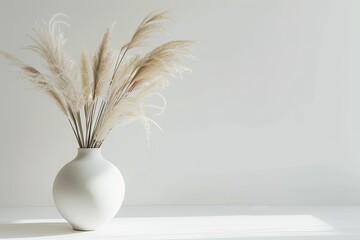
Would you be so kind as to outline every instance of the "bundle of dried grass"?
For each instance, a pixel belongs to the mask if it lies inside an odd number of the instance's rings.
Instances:
[[[66,40],[60,27],[62,25],[69,25],[62,19],[67,15],[59,14],[54,15],[48,23],[43,21],[34,27],[34,35],[29,36],[34,43],[27,48],[40,55],[45,60],[48,73],[41,72],[36,68],[25,63],[8,53],[0,51],[1,55],[10,61],[20,72],[22,76],[51,97],[68,119],[80,148],[99,148],[108,134],[115,126],[120,125],[136,120],[140,120],[145,128],[148,140],[150,135],[150,123],[157,125],[145,112],[147,108],[159,109],[162,113],[166,103],[165,99],[159,92],[167,83],[169,79],[180,76],[182,72],[187,70],[182,64],[181,59],[191,56],[190,47],[192,43],[188,41],[169,41],[157,47],[144,55],[129,56],[128,52],[135,48],[147,46],[151,37],[162,28],[162,21],[168,17],[166,12],[153,12],[144,19],[134,33],[130,41],[123,45],[115,58],[115,51],[110,49],[110,42],[112,27],[108,28],[104,35],[98,50],[93,57],[86,53],[81,54],[80,64],[78,65],[66,54],[63,48]],[[161,98],[164,104],[161,106],[146,104],[146,99],[153,96],[157,96]]]

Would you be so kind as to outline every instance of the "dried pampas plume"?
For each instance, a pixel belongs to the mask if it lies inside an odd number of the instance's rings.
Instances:
[[[164,43],[143,55],[134,53],[130,55],[133,49],[149,45],[150,40],[155,34],[163,29],[162,22],[169,17],[167,12],[153,12],[142,21],[129,41],[118,50],[112,50],[110,46],[111,34],[113,26],[109,27],[104,34],[97,52],[92,56],[84,52],[81,56],[80,63],[76,64],[64,50],[65,38],[61,29],[62,25],[69,26],[64,20],[67,16],[60,13],[53,16],[48,23],[43,21],[35,25],[33,35],[28,35],[33,43],[28,49],[40,55],[45,62],[46,70],[42,71],[22,61],[9,53],[0,50],[0,55],[7,59],[18,70],[22,77],[34,84],[37,88],[44,92],[53,99],[60,109],[67,117],[80,148],[99,148],[111,130],[118,125],[125,124],[135,120],[140,120],[145,129],[148,140],[150,136],[150,123],[157,125],[146,113],[147,108],[157,109],[162,113],[166,104],[166,100],[160,92],[170,79],[181,76],[181,73],[187,70],[182,64],[183,58],[191,56],[191,41],[174,40]],[[160,106],[146,103],[147,99],[154,96],[159,97],[164,104]]]

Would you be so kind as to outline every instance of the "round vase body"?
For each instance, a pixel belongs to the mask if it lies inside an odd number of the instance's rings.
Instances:
[[[122,175],[118,169],[111,163],[102,157],[100,148],[80,148],[75,159],[68,163],[60,170],[55,179],[53,187],[53,196],[56,207],[62,216],[72,225],[75,230],[96,230],[112,219],[116,215],[122,204],[125,192],[125,187]]]

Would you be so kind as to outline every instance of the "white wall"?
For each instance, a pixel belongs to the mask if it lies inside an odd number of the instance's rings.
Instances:
[[[360,25],[360,4],[355,1],[282,1],[275,0],[239,1],[208,0],[188,1],[95,1],[1,0],[0,5],[0,47],[34,64],[41,64],[38,58],[20,47],[31,43],[24,35],[30,31],[35,19],[48,18],[54,13],[63,12],[69,15],[72,27],[65,31],[69,39],[67,49],[76,59],[84,48],[90,51],[95,50],[106,27],[114,21],[118,22],[113,46],[118,47],[127,39],[145,15],[155,9],[170,9],[174,20],[170,25],[167,39],[192,39],[198,41],[195,54],[199,60],[190,63],[193,73],[184,75],[184,79],[174,81],[164,92],[169,105],[164,115],[154,119],[163,127],[163,134],[153,127],[151,146],[148,150],[141,124],[132,124],[114,131],[104,144],[103,152],[123,173],[127,186],[126,205],[168,204],[360,204]],[[32,206],[53,205],[51,193],[53,179],[60,168],[75,156],[77,146],[68,123],[51,101],[9,72],[10,68],[2,58],[0,64],[0,106],[1,112],[0,137],[0,206]]]

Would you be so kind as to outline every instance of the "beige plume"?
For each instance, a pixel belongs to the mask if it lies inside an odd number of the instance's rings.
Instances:
[[[47,22],[43,21],[35,25],[33,34],[29,36],[33,43],[27,48],[41,56],[45,62],[46,72],[42,72],[8,53],[0,50],[0,54],[15,66],[21,76],[29,81],[52,98],[61,110],[67,117],[80,148],[99,148],[111,130],[118,125],[122,125],[139,119],[144,127],[148,141],[151,133],[150,124],[158,126],[147,114],[147,109],[155,109],[162,113],[166,104],[165,98],[160,92],[170,79],[181,76],[181,73],[187,70],[182,63],[183,59],[191,56],[191,48],[192,42],[177,40],[164,43],[145,54],[133,54],[131,50],[137,47],[147,46],[151,38],[162,29],[162,21],[168,17],[167,12],[153,12],[146,17],[138,27],[129,42],[123,45],[115,60],[115,51],[111,50],[110,42],[112,27],[107,28],[96,54],[92,57],[92,63],[90,63],[88,54],[82,53],[80,63],[76,64],[64,50],[66,40],[60,26],[69,26],[63,19],[67,16],[63,14],[56,14]],[[163,103],[158,105],[146,103],[148,98],[159,97]]]

